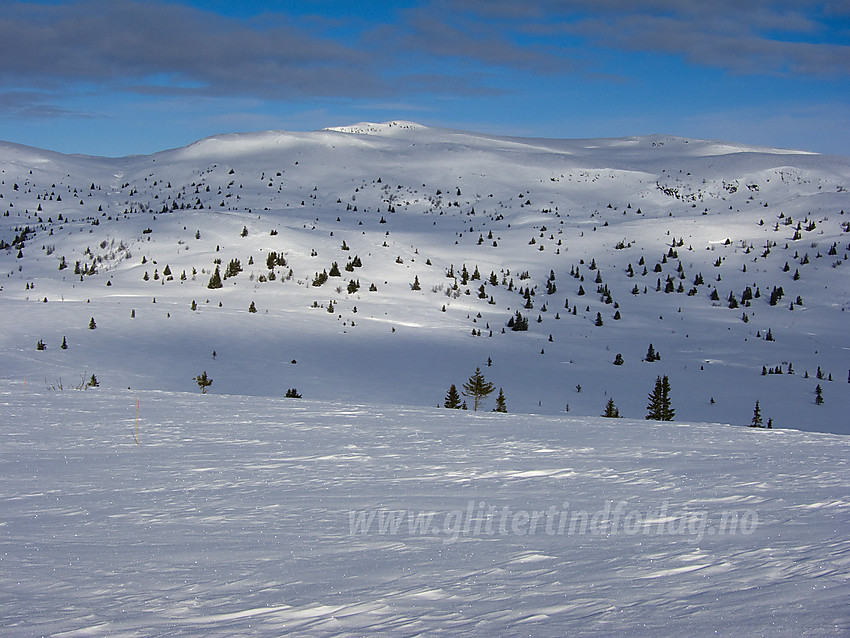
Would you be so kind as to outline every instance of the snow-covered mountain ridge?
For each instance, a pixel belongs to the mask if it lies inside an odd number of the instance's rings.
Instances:
[[[850,288],[845,271],[850,245],[850,159],[661,135],[591,140],[525,139],[425,127],[411,122],[361,123],[308,133],[270,132],[220,135],[148,156],[100,158],[67,155],[0,143],[0,273],[0,305],[7,320],[0,342],[5,357],[4,378],[51,387],[95,373],[102,384],[115,388],[191,390],[204,369],[214,381],[210,392],[279,396],[292,387],[308,398],[435,406],[479,366],[489,381],[504,389],[510,411],[597,416],[611,397],[624,416],[642,418],[655,377],[669,374],[678,420],[749,424],[756,400],[775,426],[850,433],[850,334],[847,329]],[[506,326],[518,313],[529,322],[527,332]],[[224,287],[207,287],[218,266]],[[650,343],[662,359],[645,361]]]

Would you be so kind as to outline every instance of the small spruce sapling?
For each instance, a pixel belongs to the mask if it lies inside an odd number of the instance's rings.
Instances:
[[[619,411],[614,402],[612,398],[610,398],[606,404],[605,409],[602,416],[608,418],[620,418]]]
[[[220,273],[219,266],[217,265],[214,272],[211,276],[207,286],[210,289],[219,289],[223,287]]]
[[[194,379],[202,390],[202,394],[205,394],[207,387],[212,386],[213,380],[208,377],[205,370],[201,375],[199,375]]]
[[[660,353],[655,350],[653,344],[650,342],[647,353],[645,357],[645,361],[649,362],[653,362],[661,359]]]
[[[493,411],[496,412],[507,413],[506,400],[502,389],[501,387],[496,400],[496,406]]]
[[[758,399],[755,404],[753,415],[750,427],[763,427],[763,422]]]
[[[449,389],[444,402],[444,407],[451,409],[460,409],[462,404],[461,401],[460,396],[456,387],[455,384],[452,384]]]

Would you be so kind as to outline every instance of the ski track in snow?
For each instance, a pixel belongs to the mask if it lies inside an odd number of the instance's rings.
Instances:
[[[850,633],[850,501],[849,438],[781,429],[768,432],[721,425],[496,414],[217,395],[96,390],[53,392],[2,381],[0,398],[0,632],[4,636],[232,636],[467,635],[471,636],[700,635],[841,636]],[[436,533],[424,534],[404,519],[396,530],[351,530],[351,513],[432,514]],[[532,534],[530,518],[547,510],[587,513],[594,523],[583,532],[547,533],[542,517]],[[514,513],[502,530],[465,515],[490,509]],[[717,521],[730,511],[758,524],[721,535]],[[708,524],[699,535],[686,527],[694,514],[704,514]],[[619,503],[622,517],[616,529],[612,521]],[[136,445],[136,400],[140,441]]]

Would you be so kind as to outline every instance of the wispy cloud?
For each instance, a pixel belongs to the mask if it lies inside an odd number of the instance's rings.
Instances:
[[[728,12],[706,11],[701,7],[689,7],[683,2],[683,7],[673,12],[608,16],[588,16],[562,26],[564,31],[587,39],[597,45],[629,51],[643,51],[684,56],[690,62],[704,66],[724,69],[735,73],[760,74],[845,75],[850,73],[850,46],[818,42],[820,26],[804,16],[770,12],[761,7],[746,7],[734,11],[728,6]],[[705,5],[717,8],[713,2]]]
[[[535,71],[574,71],[591,61],[595,51],[580,51],[581,42],[599,49],[679,55],[696,64],[747,74],[799,74],[821,76],[850,74],[850,31],[834,24],[837,18],[850,18],[850,6],[845,2],[821,2],[814,0],[756,0],[745,2],[730,0],[532,0],[520,3],[510,0],[436,0],[408,13],[406,45],[437,55],[456,55],[491,63],[517,66]],[[577,46],[559,49],[544,40],[529,52],[528,37],[571,37]]]
[[[134,90],[215,95],[245,94],[274,98],[289,96],[368,95],[386,91],[366,54],[290,25],[276,24],[268,27],[175,4],[121,0],[88,0],[56,5],[21,3],[4,5],[0,12],[0,80],[7,84],[21,83],[54,88],[67,81],[93,83]]]
[[[735,2],[731,0],[526,0],[431,0],[409,9],[387,10],[378,23],[359,20],[344,40],[326,35],[342,25],[331,16],[301,18],[297,23],[283,14],[261,19],[225,16],[175,2],[119,0],[71,0],[52,4],[21,2],[0,5],[0,85],[11,89],[56,90],[78,82],[96,88],[157,95],[250,96],[274,100],[297,98],[364,98],[397,99],[407,92],[434,92],[450,95],[493,94],[500,91],[498,73],[519,71],[536,75],[614,73],[594,65],[596,50],[643,51],[682,56],[693,63],[739,73],[762,74],[847,75],[850,71],[850,46],[844,44],[829,20],[850,13],[846,3],[808,0]]]
[[[6,117],[11,116],[15,118],[28,120],[49,119],[60,117],[70,117],[74,118],[91,117],[89,113],[58,107],[51,103],[54,96],[52,94],[39,91],[11,90],[0,92],[0,112]]]
[[[150,130],[176,130],[182,135],[207,134],[210,127],[325,126],[371,110],[380,118],[391,104],[412,115],[430,108],[431,122],[455,126],[474,117],[480,130],[526,130],[539,134],[562,122],[568,135],[577,126],[598,118],[597,132],[610,131],[620,117],[637,130],[670,126],[671,117],[753,108],[737,114],[743,128],[792,94],[802,103],[841,103],[846,98],[850,61],[850,4],[845,0],[431,0],[400,3],[353,3],[340,0],[303,0],[291,3],[201,3],[194,0],[0,0],[0,117],[14,137],[34,125],[49,139],[67,134],[66,118],[101,118],[123,132],[145,121]],[[804,122],[818,147],[835,148],[835,126],[800,112],[793,121]],[[778,116],[764,138],[776,131],[781,144],[811,147],[780,132],[784,122]],[[720,117],[716,136],[730,138],[735,120]],[[767,96],[743,94],[750,83],[766,89]],[[686,134],[700,122],[692,119],[681,133]],[[668,82],[670,70],[683,75]],[[628,102],[628,110],[611,108]]]

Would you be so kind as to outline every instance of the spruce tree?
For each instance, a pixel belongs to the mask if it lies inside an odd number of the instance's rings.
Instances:
[[[515,316],[510,318],[505,326],[511,328],[512,331],[528,331],[528,319],[522,315],[519,311],[516,311]]]
[[[663,377],[658,376],[653,390],[648,397],[647,414],[645,418],[648,420],[667,421],[672,421],[676,411],[671,407],[669,378],[665,374]]]
[[[615,405],[613,399],[609,398],[602,416],[608,418],[620,418],[619,410]]]
[[[225,278],[233,277],[239,274],[238,273],[243,271],[239,258],[233,258],[229,263],[227,268],[225,272]]]
[[[660,376],[657,376],[654,388],[652,392],[648,397],[647,414],[645,418],[648,420],[660,420],[662,384],[662,380]]]
[[[476,411],[483,400],[493,392],[495,388],[494,384],[485,380],[483,375],[480,370],[480,367],[477,367],[475,372],[463,386],[463,390],[462,395],[473,398],[473,410]]]
[[[758,399],[755,404],[753,416],[752,421],[749,427],[763,427],[763,422]]]
[[[661,414],[663,421],[673,421],[675,414],[675,410],[671,407],[670,390],[670,385],[668,376],[664,374],[662,381],[662,398],[661,405],[662,409]]]
[[[93,317],[91,317],[89,324],[89,329],[92,330],[96,329],[97,326],[95,321]]]
[[[502,388],[501,388],[496,400],[496,407],[494,408],[494,412],[508,413],[507,412],[506,402]]]
[[[660,359],[660,355],[656,352],[652,343],[650,343],[648,349],[647,353],[645,357],[645,361],[649,362],[653,362]]]
[[[822,405],[824,402],[824,400],[821,386],[818,383],[815,390],[815,405]]]
[[[445,398],[444,407],[452,409],[461,409],[461,400],[455,384],[452,384]]]
[[[212,385],[213,381],[212,379],[208,378],[206,371],[203,371],[203,373],[194,378],[202,391],[202,395],[206,393],[206,388]]]
[[[218,264],[213,274],[210,279],[207,287],[210,289],[218,289],[223,287],[220,272]]]

